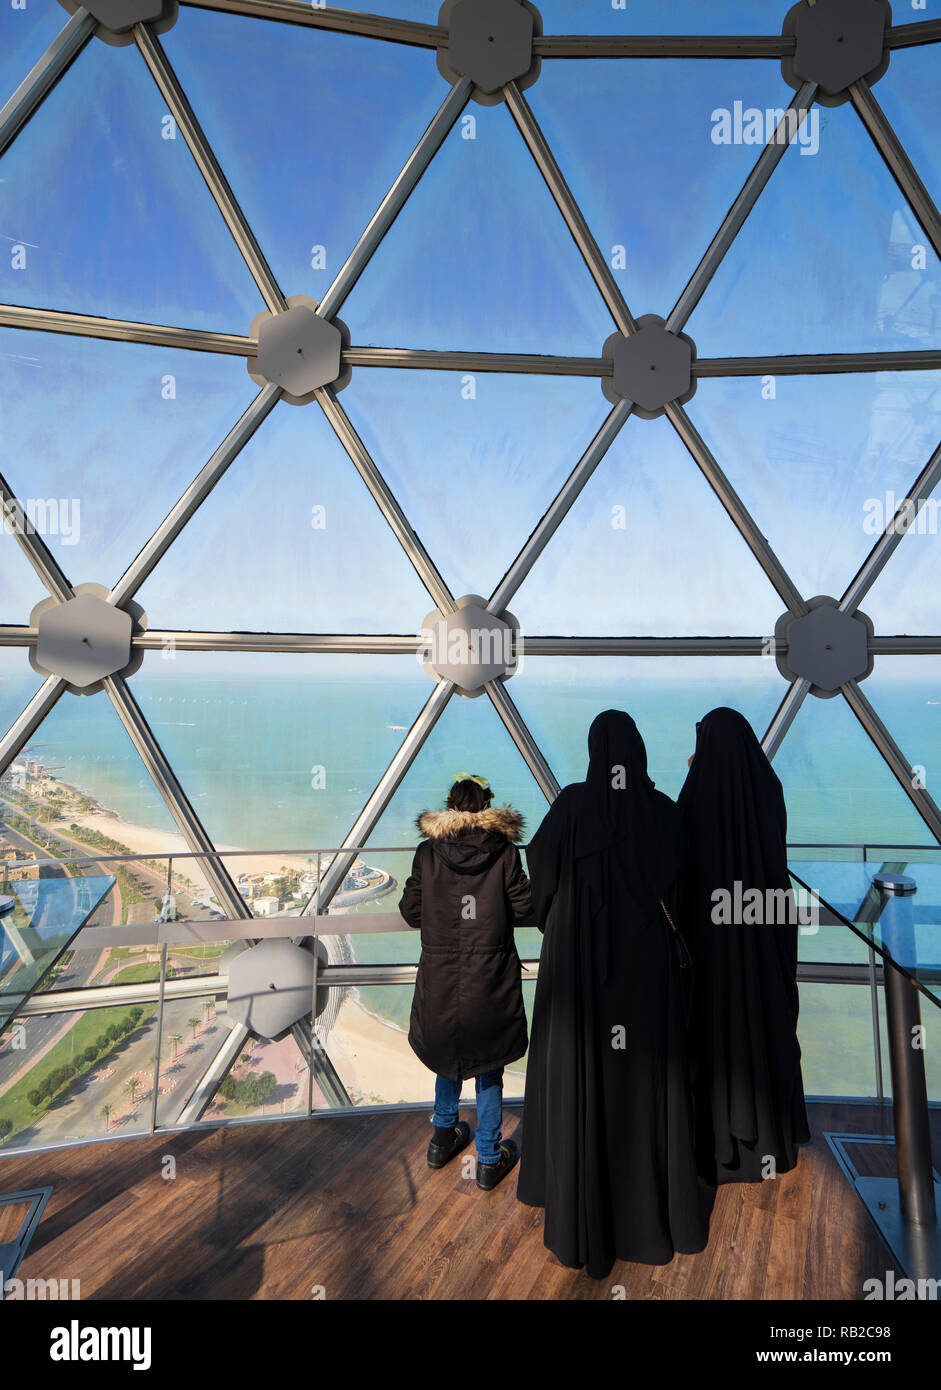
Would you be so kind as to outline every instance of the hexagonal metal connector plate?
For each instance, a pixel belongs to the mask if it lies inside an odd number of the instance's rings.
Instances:
[[[75,687],[84,689],[126,668],[131,661],[132,615],[91,593],[83,593],[65,602],[55,602],[38,614],[35,654],[36,666],[46,674],[58,675]]]
[[[445,0],[438,15],[438,25],[448,30],[448,45],[437,50],[437,66],[443,77],[452,84],[465,76],[474,81],[473,99],[484,106],[502,102],[504,85],[513,80],[522,90],[532,85],[539,75],[541,60],[533,55],[533,39],[542,32],[541,17],[535,7],[526,0]]]
[[[839,610],[837,600],[829,596],[818,596],[808,601],[809,612],[801,617],[788,612],[779,619],[775,629],[776,641],[787,644],[787,655],[778,654],[776,658],[779,671],[789,682],[802,677],[811,681],[811,693],[823,698],[829,698],[837,694],[841,686],[848,681],[865,679],[873,669],[871,643],[874,632],[872,621],[863,613],[848,614]]]
[[[817,0],[812,7],[801,0],[786,15],[782,33],[796,40],[795,52],[782,60],[782,74],[790,86],[798,90],[807,80],[818,83],[817,101],[826,106],[840,105],[849,99],[848,87],[861,78],[871,85],[887,71],[890,54],[886,44],[886,30],[891,24],[891,7],[887,0]]]
[[[92,582],[74,586],[75,597],[64,603],[53,597],[37,602],[30,615],[30,626],[37,631],[37,644],[28,650],[30,665],[42,676],[58,675],[67,681],[70,693],[83,696],[92,695],[101,689],[103,678],[110,675],[130,676],[142,665],[144,647],[131,645],[133,636],[147,630],[147,617],[140,605],[129,599],[120,608],[108,602],[109,587]]]
[[[350,381],[351,369],[341,365],[341,352],[349,343],[349,331],[341,320],[330,322],[316,314],[317,302],[304,294],[287,299],[288,308],[281,312],[261,311],[252,321],[248,335],[258,340],[257,356],[247,358],[246,364],[250,376],[259,385],[274,384],[282,387],[284,400],[291,404],[302,405],[314,400],[317,389],[329,385],[339,391]]]
[[[165,33],[176,23],[179,10],[177,0],[89,0],[88,4],[83,6],[99,23],[94,36],[113,46],[127,46],[134,43],[133,26],[137,23],[148,23],[155,34]],[[67,12],[74,14],[80,6],[78,0],[58,0]]]
[[[602,357],[612,362],[612,376],[602,378],[602,391],[613,404],[625,399],[634,401],[634,413],[651,420],[662,415],[666,404],[675,400],[685,404],[695,392],[697,383],[692,374],[692,364],[695,357],[695,345],[689,336],[668,331],[663,320],[659,315],[646,315],[637,320],[637,331],[627,336],[617,331],[607,339],[602,350]]]
[[[286,938],[268,938],[261,941],[235,956],[229,963],[227,1015],[259,1037],[268,1040],[277,1039],[303,1018],[310,1018],[313,1004],[314,953]]]
[[[452,681],[462,695],[471,698],[479,697],[487,681],[507,678],[518,670],[520,657],[519,624],[511,614],[495,615],[486,610],[486,600],[478,595],[467,595],[460,599],[455,613],[443,614],[435,608],[426,617],[421,628],[422,654],[424,669],[434,679]]]

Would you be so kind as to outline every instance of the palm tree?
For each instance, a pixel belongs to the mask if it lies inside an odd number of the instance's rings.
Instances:
[[[175,1032],[169,1035],[169,1041],[173,1047],[173,1058],[176,1059],[179,1044],[182,1039],[182,1035],[178,1032]]]
[[[197,1030],[200,1024],[201,1020],[198,1016],[192,1016],[187,1021],[187,1025],[192,1029],[194,1042],[196,1040]]]
[[[124,1088],[126,1093],[130,1096],[132,1106],[135,1104],[138,1091],[140,1090],[141,1084],[138,1078],[133,1074],[126,1083]]]
[[[106,1102],[101,1108],[98,1115],[105,1121],[105,1126],[106,1132],[109,1127],[112,1110],[112,1106]]]

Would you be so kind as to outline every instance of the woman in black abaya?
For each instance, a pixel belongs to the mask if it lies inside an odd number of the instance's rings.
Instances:
[[[798,1146],[809,1141],[797,1036],[798,990],[796,979],[798,929],[792,902],[772,890],[790,890],[786,848],[786,809],[781,785],[749,723],[735,710],[720,707],[707,714],[698,726],[695,753],[678,802],[687,838],[687,853],[680,885],[679,920],[693,955],[693,1001],[690,1033],[697,1121],[697,1152],[701,1175],[709,1182],[757,1181],[795,1167]],[[743,901],[759,905],[744,911],[734,905]]]
[[[682,946],[660,903],[679,871],[683,841],[676,807],[647,777],[645,746],[631,717],[619,711],[605,711],[594,720],[589,733],[589,765],[586,781],[564,787],[534,836],[527,853],[535,919],[545,930],[533,1011],[524,1108],[524,1136],[517,1196],[526,1204],[545,1207],[544,1243],[564,1264],[603,1278],[616,1258],[650,1264],[669,1263],[675,1251],[694,1252],[703,1249],[708,1235],[697,1183],[686,1042]]]

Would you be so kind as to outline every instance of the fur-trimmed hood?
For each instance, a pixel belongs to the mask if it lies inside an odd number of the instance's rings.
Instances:
[[[478,812],[473,812],[450,809],[427,811],[420,814],[415,821],[421,836],[433,841],[446,840],[461,836],[473,831],[497,832],[511,842],[518,842],[522,837],[525,821],[523,816],[508,805],[488,807]]]

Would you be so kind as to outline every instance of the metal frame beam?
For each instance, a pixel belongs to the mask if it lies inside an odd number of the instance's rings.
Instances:
[[[545,35],[534,38],[533,52],[539,57],[576,59],[607,58],[737,58],[743,59],[779,58],[794,52],[796,41],[793,37],[745,35]]]
[[[894,180],[930,241],[937,256],[941,259],[941,215],[894,132],[893,128],[867,83],[861,79],[850,86],[849,90],[854,107]]]
[[[543,793],[550,804],[555,800],[561,788],[550,767],[537,745],[510,695],[505,682],[497,681],[487,681],[485,689],[507,731],[523,757]]]
[[[97,22],[84,8],[79,7],[0,111],[0,156],[6,150],[27,121],[85,46],[97,27]]]
[[[941,845],[941,811],[925,788],[919,785],[913,769],[857,683],[852,680],[841,687],[842,694],[865,731],[876,746],[898,782],[937,842]]]
[[[174,71],[157,37],[147,25],[135,24],[133,33],[136,44],[183,137],[264,301],[272,312],[285,311],[287,302],[204,134]]]
[[[0,308],[0,327],[39,331],[148,345],[250,357],[257,356],[257,340],[246,336],[107,318],[42,308],[2,304]]]
[[[808,611],[804,600],[749,512],[740,499],[682,406],[672,401],[665,408],[666,415],[729,516],[788,610],[799,616]]]
[[[308,0],[183,0],[187,7],[200,8],[312,28],[434,49],[447,44],[448,30],[438,26],[328,6],[312,6]]]
[[[377,248],[404,206],[430,162],[466,106],[474,86],[469,78],[462,78],[451,89],[421,137],[400,173],[318,305],[317,314],[331,321],[339,311]]]
[[[699,378],[768,375],[805,375],[894,371],[941,371],[941,350],[914,350],[910,351],[831,354],[813,354],[754,357],[697,358],[692,365],[693,376]]]
[[[210,883],[217,899],[233,917],[250,919],[252,915],[244,899],[235,885],[185,793],[127,684],[121,677],[112,675],[104,678],[103,685],[124,727],[190,850],[212,856],[202,861],[202,869]]]
[[[322,876],[319,886],[303,909],[302,917],[324,911],[340,887],[350,867],[368,838],[454,692],[454,683],[443,681],[437,683],[344,841],[343,845]]]
[[[571,508],[633,409],[633,402],[624,400],[611,409],[595,436],[491,596],[487,606],[490,612],[499,615],[504,611]]]
[[[417,534],[413,530],[399,504],[339,402],[331,387],[322,387],[316,393],[316,397],[327,419],[376,503],[438,608],[444,613],[453,612],[456,606],[454,598]]]
[[[111,590],[108,601],[117,606],[124,604],[134,595],[158,563],[172,542],[206,498],[219,479],[248,442],[280,399],[282,392],[280,387],[270,384],[261,390],[180,499]]]
[[[897,524],[913,507],[912,520],[919,514],[928,498],[941,479],[941,446],[940,444],[914,483],[907,496],[901,500],[893,517],[846,589],[839,603],[840,611],[854,613],[911,526],[901,529]]]
[[[769,760],[773,760],[793,722],[810,688],[811,682],[805,678],[800,678],[791,684],[771,721],[762,740],[762,747]]]
[[[802,122],[815,97],[817,84],[809,81],[795,95],[776,128],[775,135],[766,145],[708,248],[666,321],[666,329],[676,333],[684,327],[771,176],[789,146],[787,140],[778,143],[778,133],[789,128],[789,112],[797,111],[797,126]]]
[[[507,108],[532,156],[619,331],[626,336],[635,331],[636,325],[619,286],[584,217],[525,98],[515,82],[510,82],[503,89]]]
[[[0,523],[13,533],[17,541],[39,578],[51,595],[64,602],[74,597],[72,586],[42,538],[29,521],[22,503],[12,491],[4,477],[0,474]]]

